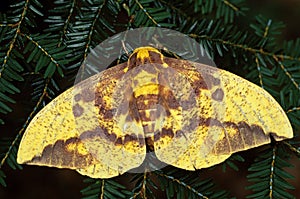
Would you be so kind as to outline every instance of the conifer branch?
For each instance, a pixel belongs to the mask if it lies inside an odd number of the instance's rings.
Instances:
[[[18,35],[21,31],[21,25],[24,19],[28,8],[29,0],[26,0],[25,4],[23,8],[22,15],[21,13],[20,20],[15,24],[17,25],[16,28],[15,33],[12,40],[11,41],[9,45],[8,52],[7,50],[6,55],[3,61],[2,66],[0,69],[0,78],[1,78],[3,70],[4,70],[11,53],[13,48],[14,48],[16,40]]]
[[[284,72],[286,75],[290,80],[296,88],[296,89],[300,90],[300,88],[299,83],[297,83],[290,73],[289,73],[285,67],[282,63],[278,58],[276,55],[273,55],[274,60],[277,62],[280,67]]]
[[[276,155],[276,151],[277,147],[275,146],[274,145],[272,152],[272,159],[270,168],[269,183],[269,198],[273,198],[273,188],[274,176],[275,178],[274,174],[275,164]]]
[[[98,198],[103,199],[104,199],[105,190],[104,192],[105,186],[105,181],[103,178],[101,181],[101,188],[100,197]]]
[[[166,179],[174,182],[188,190],[201,198],[208,199],[208,197],[203,194],[202,194],[196,190],[191,186],[187,184],[179,179],[174,177],[175,176],[170,176],[166,174],[159,172],[154,172],[158,175]]]
[[[69,13],[64,23],[64,25],[62,31],[62,35],[61,35],[59,40],[58,47],[60,47],[65,37],[66,37],[67,33],[68,26],[69,26],[71,21],[71,17],[72,17],[75,11],[76,1],[77,0],[72,0],[71,8],[69,9]]]
[[[146,11],[148,10],[144,8],[141,3],[137,0],[134,1],[138,4],[139,7],[144,13],[153,23],[154,25],[160,27],[161,25],[149,14],[150,13]]]
[[[45,48],[42,48],[44,47],[40,45],[38,41],[35,40],[35,39],[28,35],[23,33],[20,33],[20,35],[24,37],[34,44],[39,50],[41,50],[44,55],[48,57],[51,61],[57,68],[61,67],[59,63],[55,59]]]
[[[139,197],[142,198],[146,199],[147,197],[147,187],[148,173],[146,172],[144,172],[142,177],[141,184],[139,182],[139,185],[135,188],[137,189],[133,190],[133,195],[129,198],[131,199],[135,199]]]
[[[170,7],[172,11],[174,11],[182,16],[187,17],[188,17],[187,12],[184,11],[173,5],[173,2],[168,2],[164,0],[160,0],[158,1],[165,5],[169,7],[169,9]]]
[[[294,107],[289,109],[285,112],[290,113],[291,112],[300,111],[300,107]]]
[[[296,155],[300,157],[300,147],[297,148],[292,145],[286,141],[282,142],[287,146],[288,146],[289,149],[295,153],[296,153]]]
[[[263,88],[264,88],[263,81],[262,77],[260,64],[256,53],[255,60],[255,61],[257,68],[258,74],[260,86]]]
[[[263,50],[265,49],[261,49],[253,48],[246,45],[248,44],[240,44],[227,40],[211,38],[211,37],[207,35],[202,35],[190,34],[188,35],[192,38],[199,39],[203,39],[214,42],[226,45],[232,47],[244,50],[245,51],[254,54],[258,53],[259,54],[271,57],[276,57],[279,61],[279,59],[283,60],[300,61],[300,57],[295,57],[287,55],[281,54],[277,54],[270,52]]]
[[[102,4],[99,6],[93,21],[92,22],[90,29],[88,33],[88,38],[85,46],[83,58],[83,61],[86,60],[87,55],[90,47],[90,44],[92,40],[92,36],[94,32],[96,22],[98,21],[102,13],[102,10],[106,3],[106,0],[104,0]]]
[[[227,0],[223,0],[222,2],[231,8],[236,12],[240,11],[238,10],[240,9],[228,1]]]
[[[6,24],[4,23],[0,24],[0,27],[10,27],[14,28],[19,25],[19,22],[12,24]]]

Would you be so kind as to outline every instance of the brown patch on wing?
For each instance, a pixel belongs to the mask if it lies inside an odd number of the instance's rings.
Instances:
[[[140,147],[144,146],[145,144],[145,139],[143,135],[139,135],[137,136],[134,134],[128,135],[128,134],[124,136],[124,142],[123,140],[124,144],[125,144],[129,142],[138,142]]]
[[[74,118],[75,117],[80,117],[82,114],[84,110],[79,104],[75,104],[72,109],[73,111]]]
[[[90,88],[86,88],[81,91],[82,100],[85,102],[89,102],[94,100],[95,99],[95,95],[94,90],[93,90]]]
[[[251,127],[250,127],[253,132],[255,132],[254,136],[253,134],[253,139],[248,141],[249,143],[254,144],[258,144],[255,142],[256,140],[259,141],[266,140],[268,138],[269,140],[269,135],[267,138],[263,130],[260,126],[253,124],[252,123]],[[273,132],[268,132],[268,136],[269,134],[271,137],[272,133]],[[248,137],[244,136],[244,140],[247,139],[248,139]],[[249,137],[251,139],[250,135]]]
[[[57,140],[53,145],[49,145],[45,147],[40,157],[35,157],[28,163],[35,163],[48,165],[59,166],[67,168],[82,168],[86,167],[90,165],[95,161],[91,155],[87,153],[82,153],[78,150],[79,146],[82,147],[82,143],[79,138],[74,137],[66,140],[67,141],[61,140]],[[70,145],[73,145],[70,150]]]
[[[99,114],[103,116],[104,119],[112,119],[114,114],[114,109],[105,109],[105,107],[101,106],[100,106],[99,110]]]
[[[259,143],[263,143],[269,140],[271,138],[267,135],[271,133],[264,133],[263,129],[260,126],[256,125],[250,125],[245,122],[234,123],[232,122],[223,122],[223,123],[217,120],[212,118],[209,118],[204,120],[205,122],[202,121],[201,123],[207,126],[217,126],[223,128],[224,128],[225,132],[224,138],[216,142],[214,149],[216,154],[225,154],[229,152],[233,152],[242,150],[243,149],[258,145]],[[228,134],[226,130],[227,128],[227,130],[231,129],[235,131],[235,133],[233,134]]]
[[[75,102],[77,102],[81,100],[81,94],[76,94],[74,97]]]
[[[175,135],[175,134],[172,129],[168,128],[162,128],[162,131],[161,132],[157,132],[154,136],[154,141],[158,141],[160,139],[164,137],[168,137],[173,138]],[[176,131],[176,136],[177,136],[177,132]]]
[[[115,140],[115,145],[123,145],[124,143],[122,139],[123,138],[118,137],[116,141]]]
[[[224,93],[222,89],[220,88],[217,89],[213,92],[211,96],[212,98],[213,99],[217,101],[222,101],[224,97]]]

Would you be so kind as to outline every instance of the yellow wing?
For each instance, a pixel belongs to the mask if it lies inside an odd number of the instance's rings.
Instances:
[[[154,142],[154,148],[156,156],[162,161],[174,166],[185,169],[190,170],[205,168],[222,162],[236,152],[259,146],[270,142],[270,134],[278,141],[284,139],[293,137],[293,132],[289,121],[285,113],[277,102],[263,89],[248,81],[229,72],[205,65],[188,61],[169,58],[165,58],[164,61],[168,66],[176,70],[179,73],[165,81],[172,81],[171,90],[181,89],[185,97],[177,97],[176,99],[182,105],[174,109],[173,113],[178,113],[169,115],[169,123],[165,123],[163,130]],[[189,91],[192,86],[193,92]],[[187,102],[191,106],[186,106]]]
[[[294,136],[288,119],[278,103],[263,89],[231,73],[212,67],[192,62],[164,57],[158,50],[150,47],[143,47],[135,50],[126,64],[116,66],[92,77],[68,90],[55,99],[36,115],[28,127],[21,142],[17,159],[18,163],[24,163],[75,169],[81,174],[96,178],[109,178],[125,172],[141,165],[146,156],[146,152],[154,152],[161,161],[180,168],[191,170],[208,167],[222,162],[233,153],[269,143],[271,134],[277,141]]]
[[[76,169],[79,173],[95,178],[107,178],[119,175],[141,164],[145,158],[146,148],[143,140],[138,139],[138,135],[143,133],[141,125],[140,128],[134,120],[130,120],[131,128],[127,128],[126,133],[122,130],[114,120],[112,113],[112,97],[118,78],[124,74],[123,70],[126,64],[122,64],[98,74],[71,88],[60,95],[41,110],[33,119],[27,128],[21,141],[17,158],[17,163],[22,163],[55,167],[62,168]],[[117,118],[120,116],[113,116]]]

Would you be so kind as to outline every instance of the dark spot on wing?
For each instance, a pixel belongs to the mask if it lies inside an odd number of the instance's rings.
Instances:
[[[80,117],[82,114],[84,110],[79,104],[75,104],[72,109],[73,111],[74,118],[75,117]]]
[[[222,101],[224,97],[224,93],[222,89],[219,88],[217,89],[213,92],[211,97],[213,97],[211,98],[217,101]]]
[[[94,100],[95,98],[95,94],[93,90],[91,89],[93,88],[84,88],[81,92],[82,100],[85,102],[90,102]]]
[[[74,97],[75,102],[77,102],[81,100],[81,94],[76,94]]]

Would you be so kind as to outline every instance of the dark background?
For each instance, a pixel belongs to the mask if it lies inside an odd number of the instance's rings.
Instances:
[[[6,177],[7,188],[0,186],[0,198],[43,198],[47,199],[60,198],[80,198],[80,190],[88,185],[82,182],[85,177],[74,171],[52,168],[33,166],[28,166],[24,165],[22,170],[13,170],[7,166],[4,166]],[[261,14],[274,20],[283,22],[287,25],[282,34],[279,41],[293,39],[300,37],[300,0],[249,0],[247,3],[250,9],[249,12],[254,16],[258,14]],[[219,184],[221,188],[233,190],[232,195],[238,198],[244,198],[249,192],[244,188],[247,184],[246,176],[248,172],[242,169],[247,167],[246,165],[251,163],[247,161],[239,164],[240,171],[237,172],[230,169],[226,172],[222,172],[218,166],[213,172],[208,170],[206,174],[207,176],[211,175],[215,176],[214,180]],[[295,159],[293,164],[297,167],[295,168],[291,168],[292,174],[297,178],[291,182],[295,186],[300,184],[300,166],[299,159]],[[15,134],[15,128],[13,125],[7,126],[6,124],[5,129],[0,126],[1,134]],[[254,149],[241,153],[241,155],[246,158],[253,159],[256,153],[259,149]],[[0,4],[0,12],[5,11],[8,3],[2,0]],[[292,192],[297,198],[300,198],[300,190],[296,190]],[[21,111],[20,113],[20,118],[24,115]],[[253,18],[248,20],[253,22]],[[242,23],[248,23],[246,21]],[[121,176],[120,180],[123,180]]]

